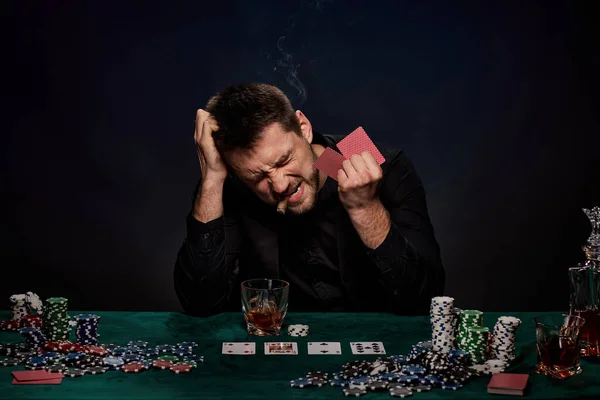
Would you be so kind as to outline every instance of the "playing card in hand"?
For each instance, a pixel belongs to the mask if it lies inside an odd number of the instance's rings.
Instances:
[[[346,159],[350,159],[352,155],[356,154],[360,155],[363,151],[367,151],[371,153],[380,166],[385,160],[383,156],[368,136],[362,127],[358,127],[355,131],[348,135],[336,145]]]
[[[325,150],[313,164],[314,167],[327,175],[337,181],[337,171],[342,168],[342,164],[344,160],[349,159],[355,154],[361,155],[363,151],[369,151],[380,165],[386,160],[368,136],[362,127],[358,128],[339,142],[337,147],[343,155],[328,147]]]
[[[323,172],[333,179],[337,181],[337,174],[339,169],[342,169],[342,164],[345,159],[344,157],[331,148],[327,147],[318,159],[314,162],[313,166],[317,169]]]

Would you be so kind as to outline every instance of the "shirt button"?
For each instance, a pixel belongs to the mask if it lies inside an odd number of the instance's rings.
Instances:
[[[211,236],[210,235],[209,233],[205,233],[203,236],[204,239],[207,239]]]

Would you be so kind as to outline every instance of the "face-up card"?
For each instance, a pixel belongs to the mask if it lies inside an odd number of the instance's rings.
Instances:
[[[222,354],[235,355],[254,355],[256,352],[256,347],[254,342],[224,342],[222,346]]]
[[[341,346],[340,342],[308,342],[308,355],[341,355]]]
[[[298,350],[297,343],[293,342],[265,342],[264,347],[265,355],[298,355]]]
[[[62,378],[58,378],[56,379],[32,380],[28,380],[20,381],[16,379],[13,379],[12,384],[15,385],[52,385],[61,384]]]
[[[58,373],[50,372],[42,370],[34,370],[30,371],[13,371],[12,374],[15,379],[19,381],[33,381],[64,378],[63,374],[59,372]]]
[[[350,344],[353,354],[386,354],[384,346],[382,342],[351,342]]]
[[[356,154],[360,155],[363,151],[367,151],[371,153],[380,166],[385,160],[383,156],[368,136],[362,127],[358,127],[355,131],[348,135],[336,145],[346,159],[350,159],[352,155]]]
[[[337,174],[339,169],[342,169],[342,164],[345,159],[342,155],[338,153],[330,147],[326,147],[324,151],[319,157],[313,164],[313,167],[326,174],[333,179],[337,181]]]

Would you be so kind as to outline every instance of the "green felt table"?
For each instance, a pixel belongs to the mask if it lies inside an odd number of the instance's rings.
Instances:
[[[290,313],[286,318],[286,324],[302,323],[310,325],[310,335],[306,337],[291,337],[286,334],[277,339],[261,337],[249,337],[243,325],[241,313],[228,313],[206,318],[191,317],[180,313],[156,312],[93,312],[101,316],[99,330],[101,343],[125,344],[131,340],[144,339],[152,345],[194,341],[198,343],[195,353],[204,355],[206,362],[188,374],[178,375],[166,370],[152,370],[137,374],[126,374],[120,371],[110,371],[103,375],[90,375],[79,378],[65,378],[61,385],[51,386],[12,385],[10,372],[24,367],[1,367],[0,399],[189,399],[325,399],[346,398],[340,388],[328,387],[304,389],[291,388],[288,381],[305,375],[309,371],[339,371],[342,363],[361,358],[372,360],[378,356],[353,355],[349,345],[350,341],[383,341],[387,354],[408,354],[411,344],[430,337],[430,325],[427,317],[404,317],[381,313]],[[555,381],[532,372],[536,361],[533,318],[535,313],[490,313],[484,313],[484,324],[491,328],[499,315],[514,315],[524,321],[517,334],[518,359],[509,371],[530,374],[530,384],[525,397],[537,399],[600,398],[600,365],[582,361],[584,373],[563,381]],[[445,391],[439,388],[427,393],[414,393],[413,399],[473,399],[499,397],[485,393],[490,377],[480,377],[470,381],[460,391]],[[280,340],[298,342],[299,356],[264,356],[263,342]],[[230,341],[256,341],[257,354],[252,356],[221,355],[221,343]],[[342,355],[307,355],[308,341],[339,341],[342,345]],[[0,332],[0,343],[24,341],[20,335],[14,332]],[[390,398],[389,394],[371,392],[362,398],[369,399]],[[0,312],[0,319],[8,319],[8,312]]]

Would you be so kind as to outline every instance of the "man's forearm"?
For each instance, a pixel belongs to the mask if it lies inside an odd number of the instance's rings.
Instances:
[[[391,222],[389,214],[381,202],[378,200],[372,204],[365,208],[355,209],[348,211],[349,216],[356,230],[365,246],[371,249],[375,249],[381,245],[387,236],[391,226]]]
[[[208,180],[202,182],[200,189],[197,194],[193,208],[193,217],[197,220],[204,223],[217,219],[223,215],[223,182]]]

